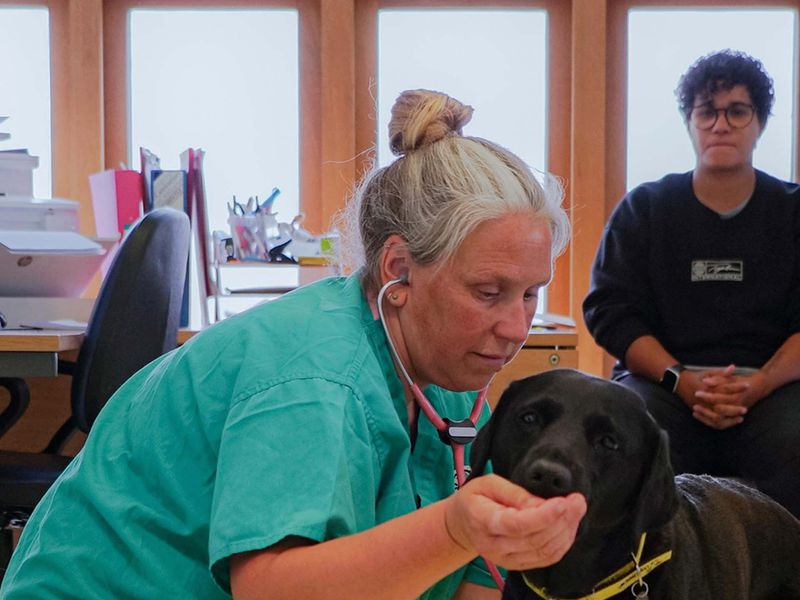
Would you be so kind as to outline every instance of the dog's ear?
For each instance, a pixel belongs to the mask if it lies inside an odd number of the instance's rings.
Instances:
[[[493,416],[479,431],[470,448],[470,478],[476,477],[483,474],[491,452],[492,438],[492,427],[495,420]]]
[[[493,409],[491,418],[482,426],[477,435],[470,448],[470,478],[482,475],[485,471],[486,465],[491,456],[494,424],[502,418],[501,415],[506,411],[506,407],[511,403],[516,389],[520,386],[520,382],[514,380],[501,395],[494,409]]]
[[[678,509],[678,494],[674,479],[674,474],[669,457],[669,445],[667,433],[656,426],[658,434],[658,442],[649,465],[649,469],[645,474],[639,497],[637,499],[634,514],[634,534],[637,538],[643,532],[660,528],[664,525],[674,516]]]
[[[470,448],[470,477],[477,477],[485,472],[486,465],[491,457],[495,423],[501,422],[503,414],[513,402],[520,389],[525,385],[529,386],[535,375],[522,380],[512,381],[501,395],[492,411],[492,415],[488,422],[480,429]]]

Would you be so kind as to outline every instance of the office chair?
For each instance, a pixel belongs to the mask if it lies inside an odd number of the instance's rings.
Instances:
[[[19,419],[27,408],[29,401],[29,391],[24,380],[12,377],[0,378],[0,386],[6,389],[9,394],[8,404],[0,414],[0,437],[6,433]]]
[[[137,222],[122,243],[103,282],[89,321],[84,340],[75,363],[65,363],[58,371],[71,373],[71,416],[53,437],[42,453],[0,451],[0,581],[10,558],[12,546],[11,529],[22,527],[43,495],[72,459],[58,454],[76,429],[88,433],[99,412],[118,387],[139,369],[177,345],[177,334],[187,269],[191,229],[187,215],[170,208],[158,208],[148,213]],[[17,403],[27,405],[28,395],[24,382],[5,380],[0,383],[19,396]],[[8,418],[1,428],[8,429],[20,415]]]

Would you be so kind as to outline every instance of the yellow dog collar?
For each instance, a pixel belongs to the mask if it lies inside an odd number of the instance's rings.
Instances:
[[[667,551],[650,560],[643,565],[639,565],[647,533],[643,533],[640,539],[638,550],[631,561],[615,572],[598,583],[592,593],[581,597],[568,600],[605,600],[618,594],[637,583],[643,587],[647,587],[642,578],[658,567],[672,558],[672,550]],[[550,595],[545,588],[541,588],[530,582],[523,572],[522,577],[528,587],[544,600],[563,600]]]

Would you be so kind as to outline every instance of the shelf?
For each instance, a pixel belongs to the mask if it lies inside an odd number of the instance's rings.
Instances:
[[[268,301],[314,281],[337,274],[337,270],[334,266],[303,265],[291,263],[277,263],[253,261],[235,261],[226,263],[213,263],[211,271],[214,293],[213,300],[214,304],[213,309],[214,320],[218,321],[239,311],[258,304],[258,300]],[[221,305],[223,302],[236,305],[235,309],[223,312]],[[225,299],[238,299],[233,304]]]

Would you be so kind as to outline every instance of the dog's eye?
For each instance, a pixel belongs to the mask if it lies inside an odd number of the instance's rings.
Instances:
[[[603,449],[615,451],[619,449],[619,444],[616,438],[610,435],[602,435],[596,440],[595,445],[598,449]]]
[[[539,423],[540,419],[538,414],[534,412],[526,412],[521,415],[520,418],[522,422],[528,425],[534,425]]]

